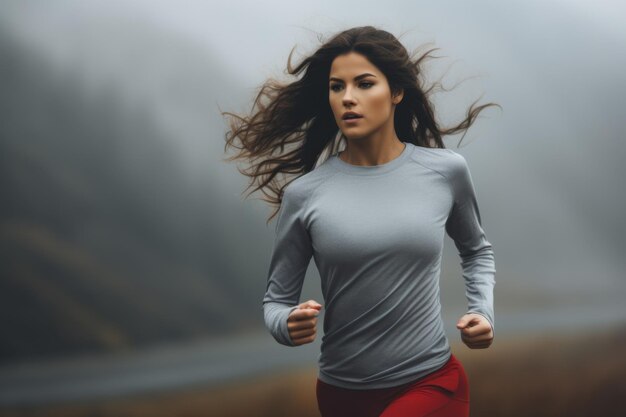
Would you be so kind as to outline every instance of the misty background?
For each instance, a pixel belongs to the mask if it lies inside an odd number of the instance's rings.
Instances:
[[[246,337],[246,349],[231,358],[232,368],[253,369],[260,356],[274,367],[291,356],[293,362],[316,364],[318,344],[295,350],[277,344],[263,326],[262,308],[275,222],[265,223],[273,209],[258,198],[242,198],[248,180],[237,171],[237,163],[223,162],[226,121],[219,111],[247,113],[260,84],[270,76],[288,81],[285,71],[289,51],[295,46],[294,63],[314,51],[320,41],[345,28],[370,24],[394,33],[410,52],[426,44],[440,48],[425,68],[431,82],[443,76],[443,85],[454,89],[437,95],[436,106],[442,124],[459,121],[472,101],[495,102],[503,107],[484,111],[457,148],[460,136],[445,138],[446,146],[466,156],[474,180],[484,229],[494,249],[496,262],[495,319],[497,337],[542,329],[585,328],[626,321],[623,299],[626,294],[624,237],[626,233],[625,158],[626,28],[621,20],[626,8],[621,2],[545,1],[510,2],[462,1],[372,3],[319,1],[296,4],[281,2],[123,1],[91,2],[3,1],[0,14],[0,366],[11,378],[23,377],[19,369],[78,357],[105,358],[150,352],[161,346],[185,352],[195,348],[206,361]],[[451,340],[460,338],[453,324],[467,310],[459,258],[452,241],[447,237],[441,281],[443,316]],[[323,303],[318,272],[311,262],[300,302],[313,298]],[[207,365],[205,375],[226,376]]]

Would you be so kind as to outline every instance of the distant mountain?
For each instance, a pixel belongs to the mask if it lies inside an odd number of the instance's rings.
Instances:
[[[123,84],[114,84],[93,94],[80,81],[80,73],[63,72],[3,29],[0,35],[0,107],[3,113],[0,129],[0,313],[0,364],[30,357],[65,355],[88,351],[127,349],[160,341],[224,335],[260,326],[260,295],[264,284],[264,273],[246,262],[233,262],[231,258],[246,251],[245,243],[235,247],[232,239],[242,236],[258,247],[263,240],[250,235],[246,220],[236,219],[237,209],[228,211],[208,175],[200,185],[189,184],[175,145],[149,108],[126,104]],[[251,271],[257,272],[257,286],[249,286]],[[236,220],[239,226],[228,229]]]

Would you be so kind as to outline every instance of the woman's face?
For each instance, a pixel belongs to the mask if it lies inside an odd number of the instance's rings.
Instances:
[[[369,136],[378,131],[385,131],[388,124],[393,124],[394,106],[402,100],[402,93],[392,98],[389,84],[384,74],[377,69],[364,55],[354,52],[336,57],[331,65],[329,79],[329,102],[338,126],[346,137],[351,139]],[[343,114],[349,110],[357,113],[363,117],[346,121]]]

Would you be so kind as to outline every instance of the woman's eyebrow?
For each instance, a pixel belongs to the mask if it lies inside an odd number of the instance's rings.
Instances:
[[[364,73],[354,77],[355,82],[362,78],[369,76],[377,77],[375,75],[368,73]],[[343,81],[342,79],[334,77],[330,77],[329,81],[334,81],[332,80],[339,81]]]

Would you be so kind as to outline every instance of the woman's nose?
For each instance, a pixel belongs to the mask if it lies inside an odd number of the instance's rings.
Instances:
[[[346,89],[346,91],[342,99],[343,103],[345,104],[349,103],[353,103],[354,101],[353,97],[349,89]]]

